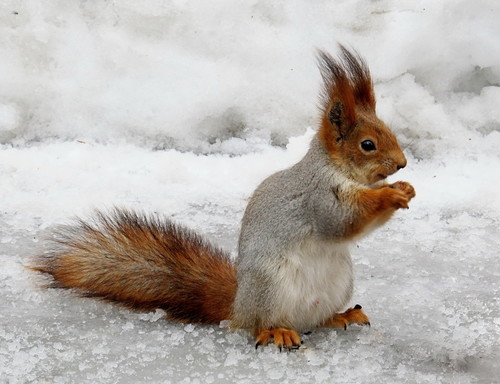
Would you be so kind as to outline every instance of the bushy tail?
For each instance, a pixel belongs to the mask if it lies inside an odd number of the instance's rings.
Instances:
[[[170,319],[187,322],[216,323],[229,318],[237,287],[235,268],[227,254],[213,246],[192,231],[166,220],[141,215],[128,211],[116,209],[108,215],[98,211],[91,222],[79,221],[73,225],[60,227],[54,235],[52,249],[35,258],[32,269],[52,275],[55,281],[51,286],[76,289],[86,296],[93,296],[120,303],[130,308],[146,310],[160,308],[166,310]]]

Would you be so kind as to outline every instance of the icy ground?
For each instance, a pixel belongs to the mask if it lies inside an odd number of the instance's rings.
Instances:
[[[0,345],[0,383],[500,383],[500,71],[500,9],[497,1],[273,1],[161,2],[163,1],[3,1],[0,5]],[[352,246],[357,284],[352,304],[360,303],[370,317],[372,328],[351,327],[347,330],[316,330],[303,337],[304,347],[293,353],[280,353],[272,346],[255,351],[250,334],[229,331],[224,327],[167,323],[163,312],[137,313],[63,291],[41,289],[44,279],[24,269],[50,229],[76,215],[85,217],[94,209],[116,205],[166,215],[198,230],[234,253],[239,224],[248,196],[264,177],[297,161],[306,150],[317,119],[316,103],[320,82],[314,59],[315,46],[334,51],[336,40],[356,47],[368,60],[375,80],[379,115],[395,130],[410,163],[391,180],[408,180],[418,192],[408,211],[399,212],[390,223]]]

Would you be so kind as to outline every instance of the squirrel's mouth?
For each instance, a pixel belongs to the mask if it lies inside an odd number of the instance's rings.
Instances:
[[[378,174],[377,177],[378,180],[385,180],[388,176],[384,174]]]

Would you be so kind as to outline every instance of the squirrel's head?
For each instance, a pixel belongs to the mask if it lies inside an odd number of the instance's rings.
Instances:
[[[375,108],[375,99],[371,77],[368,67],[359,54],[350,52],[340,44],[341,57],[337,60],[321,50],[318,55],[319,65],[324,82],[322,102],[322,113],[321,126],[318,133],[321,140],[334,162],[351,178],[362,184],[371,185],[384,179],[398,170],[406,166],[406,160],[393,133],[376,115]]]

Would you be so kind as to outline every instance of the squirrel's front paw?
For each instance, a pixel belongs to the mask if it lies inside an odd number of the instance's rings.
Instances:
[[[400,190],[406,193],[410,200],[416,195],[415,190],[413,186],[407,182],[402,181],[398,181],[388,186]]]
[[[397,183],[391,184],[386,187],[384,195],[385,204],[395,209],[403,208],[408,209],[408,204],[412,198],[415,194],[415,191],[411,185],[402,181],[398,181]]]
[[[388,185],[389,188],[393,189],[393,193],[391,195],[391,199],[395,208],[403,208],[407,209],[409,201],[416,195],[414,187],[410,184],[403,181],[399,181],[392,184]]]

